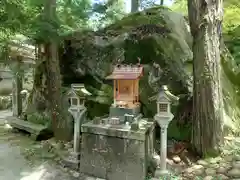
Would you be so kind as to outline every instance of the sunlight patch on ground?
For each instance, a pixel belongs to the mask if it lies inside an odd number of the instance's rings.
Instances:
[[[7,121],[5,121],[4,129],[12,129],[12,128],[8,123],[7,125]]]
[[[21,175],[23,176],[25,176],[20,179],[21,180],[43,180],[43,178],[44,174],[48,171],[47,170],[44,166],[45,165],[42,165],[40,166],[34,171],[30,173],[28,172],[22,172]]]

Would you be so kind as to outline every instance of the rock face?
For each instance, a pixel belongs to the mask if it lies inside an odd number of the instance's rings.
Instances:
[[[188,130],[181,131],[176,128],[176,124],[183,124],[191,118],[191,102],[192,80],[192,62],[191,37],[187,23],[183,16],[166,8],[160,7],[156,7],[145,11],[132,14],[115,23],[103,29],[96,32],[87,31],[85,32],[75,32],[64,37],[64,51],[62,51],[61,61],[64,84],[68,85],[74,82],[81,82],[85,83],[86,87],[93,95],[88,103],[89,114],[91,117],[103,115],[108,113],[108,108],[112,101],[112,89],[111,82],[103,80],[111,72],[113,65],[119,61],[126,63],[138,63],[138,56],[144,66],[144,76],[140,82],[140,98],[142,105],[142,111],[146,117],[152,117],[156,112],[156,106],[155,97],[161,85],[167,85],[172,93],[180,97],[179,104],[174,106],[173,110],[175,115],[175,120],[170,124],[169,131],[170,136],[177,138],[187,138],[189,134]],[[225,98],[226,109],[226,123],[229,127],[233,127],[232,121],[229,117],[236,117],[240,114],[237,106],[238,102],[237,95],[235,89],[239,87],[234,81],[238,75],[229,53],[224,49],[222,57],[223,73],[223,90]]]

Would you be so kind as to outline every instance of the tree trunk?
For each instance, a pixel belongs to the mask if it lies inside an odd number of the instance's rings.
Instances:
[[[220,46],[221,28],[223,12],[222,0],[188,0],[188,8],[191,33],[193,37],[193,72],[194,76],[193,99],[193,123],[192,144],[197,152],[202,155],[207,155],[219,153],[221,144],[223,139],[223,107],[222,90],[220,78],[221,77],[220,54]]]
[[[66,119],[64,117],[62,105],[61,84],[61,78],[59,62],[58,55],[57,36],[57,34],[53,34],[49,40],[44,44],[47,72],[47,81],[48,97],[50,109],[51,110],[52,124],[53,129],[55,138],[59,140],[69,140],[70,137],[68,136]],[[50,21],[48,22],[52,22],[55,20],[56,14],[56,0],[47,0],[45,6],[45,12],[46,18]]]
[[[160,5],[163,5],[164,4],[164,0],[160,0]]]
[[[137,12],[139,8],[139,0],[131,0],[131,13]]]
[[[34,71],[33,82],[33,87],[30,95],[28,101],[27,113],[31,113],[38,112],[40,113],[45,111],[47,108],[47,96],[48,92],[46,86],[46,63],[44,59],[43,55],[41,51],[41,48],[38,44],[36,51],[36,66]]]

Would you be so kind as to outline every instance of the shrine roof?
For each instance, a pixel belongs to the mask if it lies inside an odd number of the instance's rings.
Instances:
[[[115,66],[113,71],[111,75],[107,76],[106,79],[117,79],[132,80],[137,79],[141,77],[143,73],[143,67],[139,65],[118,65],[116,66]]]

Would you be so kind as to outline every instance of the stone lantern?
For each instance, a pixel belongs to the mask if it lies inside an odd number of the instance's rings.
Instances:
[[[161,128],[161,146],[160,153],[161,151],[160,159],[161,157],[160,170],[160,175],[168,174],[167,167],[166,169],[167,150],[167,129],[169,124],[172,120],[174,116],[171,112],[171,104],[174,102],[178,101],[179,98],[175,96],[168,91],[167,86],[162,86],[162,88],[160,90],[157,100],[157,113],[154,117],[155,121],[157,121],[157,122]]]
[[[72,84],[71,87],[70,91],[67,94],[68,97],[70,102],[70,106],[68,110],[70,112],[74,119],[74,153],[80,154],[79,153],[80,135],[80,131],[81,125],[83,121],[83,116],[85,112],[86,114],[86,109],[85,104],[86,96],[90,96],[92,94],[86,90],[83,84]]]

